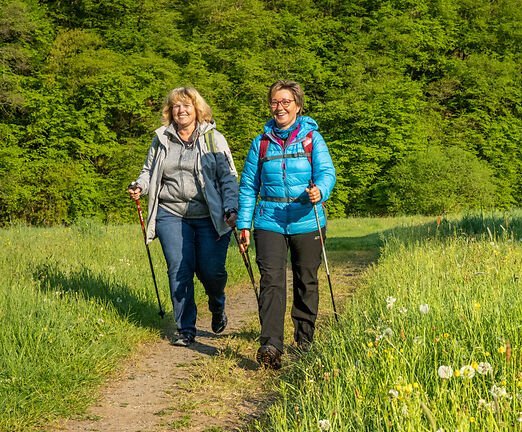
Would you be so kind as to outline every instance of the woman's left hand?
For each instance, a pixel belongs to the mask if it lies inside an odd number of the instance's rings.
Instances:
[[[317,186],[313,185],[312,187],[309,187],[305,189],[308,194],[311,203],[314,204],[320,201],[321,199],[321,192],[319,188]]]
[[[237,212],[235,211],[231,211],[233,212],[228,212],[225,216],[225,221],[229,227],[233,228],[236,226],[237,216]]]

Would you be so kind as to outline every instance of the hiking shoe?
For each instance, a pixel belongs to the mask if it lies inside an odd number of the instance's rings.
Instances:
[[[211,325],[212,331],[217,334],[223,332],[227,325],[228,321],[227,317],[224,311],[223,312],[215,313],[212,314],[212,318]]]
[[[270,345],[262,345],[258,350],[256,355],[256,359],[259,364],[264,367],[276,370],[280,369],[282,364],[281,361],[281,353],[274,346]]]
[[[195,336],[191,334],[186,333],[184,334],[178,334],[171,343],[171,344],[175,346],[186,347],[190,346],[195,340]]]

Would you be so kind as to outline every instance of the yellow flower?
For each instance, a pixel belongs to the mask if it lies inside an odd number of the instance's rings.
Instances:
[[[476,421],[475,417],[470,417],[469,421],[471,422],[469,423],[475,423]]]
[[[478,370],[478,363],[475,361],[474,360],[471,364],[471,366],[474,370]]]
[[[404,387],[404,391],[407,393],[411,393],[413,390],[413,385],[411,384],[406,384]]]
[[[503,345],[498,348],[498,353],[503,354],[506,352],[506,347]]]
[[[485,357],[489,357],[491,354],[489,352],[485,352],[484,355]]]
[[[372,348],[374,344],[373,341],[369,341],[368,343],[367,341],[367,346],[371,348],[371,346]]]
[[[449,339],[449,334],[448,333],[444,333],[443,336],[443,337],[447,339],[448,337]]]
[[[476,310],[480,309],[481,307],[480,303],[476,302],[473,304],[473,305]]]
[[[460,374],[460,370],[455,370],[454,372],[454,376],[457,377],[459,377],[461,373]]]
[[[414,382],[413,384],[413,388],[416,389],[420,388],[420,386],[418,382]]]

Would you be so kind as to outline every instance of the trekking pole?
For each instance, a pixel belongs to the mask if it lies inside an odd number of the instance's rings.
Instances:
[[[145,245],[148,257],[150,267],[155,289],[159,309],[158,313],[163,320],[165,313],[162,307],[157,284],[151,256],[150,252],[149,247],[146,240],[146,232],[144,220],[142,211],[139,199],[135,200],[137,207],[137,209],[142,230]],[[130,186],[130,188],[134,188],[137,186]]]
[[[256,298],[258,304],[259,306],[259,295],[258,291],[256,287],[255,281],[248,252],[248,248],[243,251],[241,249],[241,242],[236,229],[234,226],[233,230],[234,236],[238,245],[243,261],[247,269],[253,288]]]
[[[316,203],[313,203],[313,206],[320,239],[322,250],[322,254],[325,266],[329,287],[334,314],[337,323],[338,321],[338,315],[335,303],[334,297],[330,275],[324,241],[320,224],[320,221]],[[315,186],[312,180],[310,178],[309,183],[309,188],[313,188]]]

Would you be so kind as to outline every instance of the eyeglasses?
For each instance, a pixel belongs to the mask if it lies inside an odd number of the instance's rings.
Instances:
[[[272,109],[276,109],[277,108],[279,104],[284,108],[288,108],[292,102],[295,102],[295,100],[283,99],[281,100],[271,100],[270,102],[270,106]]]

